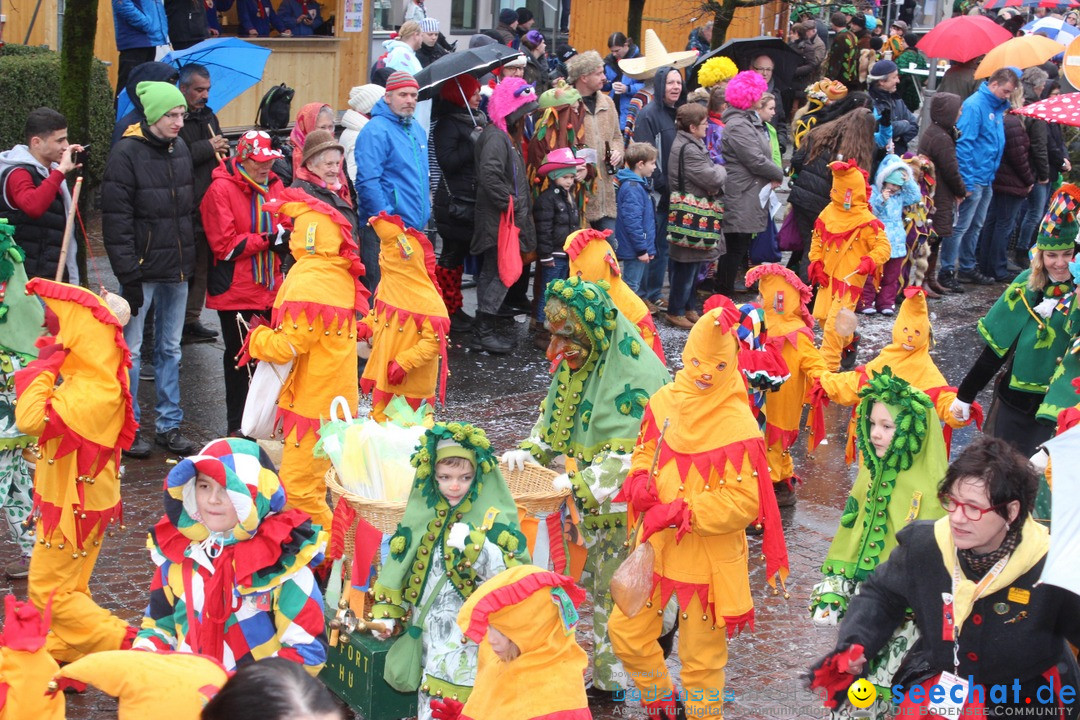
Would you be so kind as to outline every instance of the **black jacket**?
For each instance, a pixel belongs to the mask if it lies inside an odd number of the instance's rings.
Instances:
[[[36,188],[45,181],[38,169],[30,165],[12,165],[0,175],[0,218],[6,218],[15,229],[14,240],[25,253],[24,267],[28,278],[43,277],[51,280],[55,278],[60,256],[66,220],[63,195],[62,191],[56,193],[49,206],[41,216],[32,219],[21,210],[7,204],[5,190],[8,179],[12,171],[21,168],[28,172]],[[69,250],[74,253],[74,245]]]
[[[962,100],[957,94],[938,91],[931,100],[930,115],[931,123],[925,130],[919,142],[919,151],[933,162],[937,180],[934,195],[934,214],[932,218],[933,228],[937,235],[943,238],[952,234],[956,199],[966,195],[967,189],[959,170],[956,149],[956,133],[955,124],[959,116]]]
[[[528,82],[535,85],[535,91],[538,97],[540,95],[551,87],[551,74],[546,62],[546,58],[538,59],[533,56],[530,51],[525,50],[526,62],[524,75],[524,79]]]
[[[1035,175],[1030,164],[1030,140],[1022,118],[1009,112],[1004,119],[1005,145],[1004,152],[992,185],[995,194],[1001,193],[1017,197],[1026,197],[1035,181]]]
[[[536,250],[536,235],[531,210],[531,193],[521,149],[508,134],[494,125],[489,123],[480,134],[475,147],[475,165],[478,177],[475,216],[471,253],[479,254],[497,246],[499,226],[501,215],[513,201],[515,225],[519,228],[520,252],[528,253]]]
[[[203,0],[165,0],[165,8],[168,27],[168,34],[170,42],[176,50],[184,49],[209,37],[206,7]]]
[[[448,51],[437,42],[430,47],[422,43],[420,47],[415,53],[422,67],[427,67],[436,60],[448,54]]]
[[[462,222],[460,218],[451,217],[450,206],[452,199],[467,208],[475,208],[476,189],[475,142],[478,132],[474,135],[476,124],[482,127],[488,123],[485,113],[473,109],[471,118],[466,108],[437,99],[434,113],[438,119],[433,132],[433,142],[436,159],[442,172],[441,180],[436,189],[433,204],[433,214],[438,226],[440,236],[466,246],[471,243],[473,233],[472,212],[468,222]]]
[[[658,152],[656,169],[652,177],[654,190],[663,196],[667,196],[669,189],[666,162],[670,155],[670,151],[676,135],[675,117],[677,108],[685,102],[686,88],[684,84],[682,93],[674,106],[668,106],[664,100],[667,75],[673,69],[667,65],[658,69],[653,80],[653,100],[641,109],[636,118],[633,140],[637,142],[645,142],[654,146]]]
[[[122,285],[138,282],[176,283],[186,281],[193,271],[195,255],[193,229],[195,207],[192,163],[187,146],[181,138],[169,142],[156,137],[142,124],[132,127],[114,147],[108,156],[102,182],[102,229],[105,245],[113,271]]]
[[[534,208],[534,215],[537,239],[537,253],[541,260],[550,258],[554,255],[566,256],[563,246],[568,235],[580,229],[580,222],[578,210],[573,198],[567,196],[566,192],[552,183],[537,199]]]
[[[910,111],[898,92],[889,93],[884,91],[872,83],[868,93],[873,101],[874,107],[880,114],[887,106],[890,110],[893,133],[893,140],[896,155],[901,156],[907,151],[909,143],[913,141],[918,133],[918,118]]]
[[[213,135],[221,135],[220,124],[214,112],[208,107],[204,106],[202,110],[185,114],[184,125],[180,132],[180,137],[188,147],[192,160],[196,208],[210,186],[213,171],[219,163],[209,138]]]
[[[830,159],[827,153],[823,153],[811,162],[807,162],[811,149],[811,138],[807,136],[800,148],[794,151],[791,162],[792,172],[795,178],[791,184],[789,202],[805,214],[816,218],[829,204],[832,185],[832,172],[828,166]]]

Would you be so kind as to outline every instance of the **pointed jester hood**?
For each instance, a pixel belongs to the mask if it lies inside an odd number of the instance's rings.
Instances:
[[[770,338],[781,338],[794,346],[796,334],[804,334],[813,339],[813,329],[814,321],[806,307],[812,297],[812,290],[794,273],[784,266],[774,263],[768,263],[751,268],[746,275],[745,281],[747,288],[757,282],[765,317],[765,322]]]
[[[949,385],[935,364],[930,354],[932,331],[925,293],[921,287],[910,287],[905,290],[905,298],[896,316],[892,330],[892,343],[883,348],[876,357],[866,364],[865,370],[868,375],[876,375],[888,366],[910,384],[925,391]]]
[[[611,234],[610,230],[601,231],[588,228],[573,233],[567,237],[564,247],[568,255],[570,275],[577,275],[588,282],[597,283],[603,281],[608,283],[608,294],[621,314],[637,327],[647,345],[651,347],[662,363],[666,364],[663,348],[652,316],[645,304],[621,277],[621,271],[614,251],[608,241]]]
[[[26,254],[14,241],[14,228],[8,224],[6,219],[0,218],[0,348],[6,349],[27,359],[37,355],[36,340],[41,336],[44,319],[44,310],[40,302],[28,295],[26,291],[27,277],[23,264]]]
[[[629,453],[634,447],[646,405],[655,391],[670,381],[668,371],[652,351],[645,347],[638,330],[615,308],[604,281],[594,285],[575,275],[566,280],[558,279],[549,283],[545,293],[547,324],[555,327],[554,337],[568,332],[587,355],[575,371],[560,353],[552,359],[556,365],[547,396],[541,405],[540,438],[555,452],[590,463],[597,452],[614,449]],[[526,443],[522,447],[538,452]]]
[[[835,161],[829,164],[833,177],[830,195],[830,203],[820,214],[817,222],[819,226],[825,228],[821,239],[828,244],[828,235],[841,235],[845,238],[852,231],[877,220],[869,206],[870,191],[867,171],[859,167],[856,161]]]

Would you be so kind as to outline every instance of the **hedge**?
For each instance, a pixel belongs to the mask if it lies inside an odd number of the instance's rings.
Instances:
[[[24,142],[23,133],[26,117],[31,110],[42,106],[60,109],[60,54],[45,47],[40,47],[6,44],[0,54],[0,150],[5,150]],[[92,70],[90,138],[71,138],[72,142],[92,143],[86,176],[88,185],[100,184],[110,143],[114,122],[113,91],[108,79],[106,65],[96,59]]]

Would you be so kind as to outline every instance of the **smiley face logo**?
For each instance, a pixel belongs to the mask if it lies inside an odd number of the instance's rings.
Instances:
[[[855,708],[863,709],[867,708],[875,702],[877,694],[876,688],[869,682],[866,679],[860,678],[850,685],[847,693],[849,701]]]

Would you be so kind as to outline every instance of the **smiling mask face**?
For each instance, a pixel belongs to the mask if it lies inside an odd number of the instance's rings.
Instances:
[[[736,360],[737,346],[737,338],[730,332],[724,332],[716,326],[711,313],[706,315],[692,328],[682,355],[684,366],[680,373],[697,392],[708,393],[727,386],[732,382],[732,378],[738,371]]]
[[[892,342],[907,352],[913,352],[927,347],[930,341],[931,329],[925,295],[918,293],[904,299],[895,320],[892,332]]]

